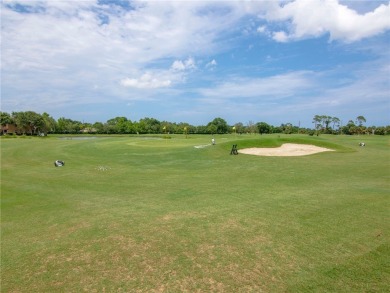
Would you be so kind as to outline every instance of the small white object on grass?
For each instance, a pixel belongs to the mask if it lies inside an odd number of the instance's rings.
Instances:
[[[60,160],[56,160],[54,163],[55,167],[61,167],[65,165],[65,162]]]
[[[102,166],[98,166],[97,169],[99,171],[106,171],[110,169],[109,167]]]

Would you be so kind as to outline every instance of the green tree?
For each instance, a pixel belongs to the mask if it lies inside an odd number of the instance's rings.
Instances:
[[[357,134],[361,134],[365,133],[366,129],[366,127],[362,124],[366,122],[366,120],[364,116],[358,116],[356,119],[357,126],[356,129]]]
[[[283,133],[288,134],[292,134],[293,132],[293,125],[291,123],[287,123],[285,124],[281,124],[280,128],[281,128]]]
[[[108,120],[107,123],[110,127],[111,125],[114,133],[123,134],[128,132],[128,125],[130,121],[125,117],[116,117]]]
[[[5,112],[0,112],[0,122],[1,126],[6,126],[8,124],[13,124],[14,122],[14,121],[12,117],[9,113]],[[4,134],[4,130],[2,130],[2,134]]]
[[[322,118],[323,116],[324,129],[325,133],[331,133],[331,131],[330,126],[329,126],[332,121],[332,117],[331,116],[323,115]]]
[[[45,124],[42,115],[32,111],[27,111],[26,113],[29,125],[29,127],[31,130],[31,134],[35,135],[40,133],[44,128]]]
[[[215,134],[218,133],[217,130],[217,126],[214,124],[209,124],[207,127],[207,133],[211,134]]]
[[[196,132],[194,133],[203,134],[209,133],[207,129],[207,126],[203,125],[198,126],[196,128]]]
[[[182,129],[179,129],[176,123],[174,123],[167,121],[162,121],[161,123],[160,121],[160,126],[159,133],[183,133],[183,126]]]
[[[318,135],[322,126],[322,116],[320,115],[315,115],[312,122],[314,125],[315,130],[317,135]]]
[[[366,123],[366,120],[364,116],[358,116],[356,119],[356,121],[359,127],[363,126],[363,123]]]
[[[260,134],[267,133],[271,133],[272,129],[270,125],[264,122],[260,122],[256,124],[257,127]]]
[[[212,121],[208,123],[207,127],[209,130],[216,131],[212,133],[223,134],[224,134],[228,132],[228,127],[229,129],[227,122],[223,119],[219,117],[217,118],[216,118]],[[214,126],[216,127],[213,127]]]
[[[256,124],[252,121],[250,121],[252,120],[248,121],[246,129],[247,129],[247,130],[250,134],[255,133],[257,133],[258,130]]]
[[[29,123],[26,115],[25,112],[12,112],[12,117],[16,126],[18,129],[18,130],[22,132],[22,134],[26,134],[26,133]]]
[[[236,133],[242,134],[241,133],[245,132],[245,127],[243,123],[239,122],[237,123],[234,124],[234,125]]]
[[[25,112],[13,112],[12,115],[14,121],[18,129],[22,131],[23,135],[24,134],[28,133],[32,135],[37,134],[44,129],[44,125],[45,125],[42,115],[39,114],[33,111],[27,111]]]
[[[95,122],[92,126],[96,131],[96,132],[100,134],[104,133],[104,124],[101,122]]]
[[[340,124],[341,122],[339,118],[335,117],[332,117],[331,121],[333,125],[332,126],[333,131],[335,131],[335,130],[336,125],[339,130]]]
[[[376,127],[375,132],[376,135],[385,135],[390,134],[390,125],[389,125],[385,127],[384,126]]]
[[[57,122],[58,130],[59,133],[64,133],[75,134],[80,132],[82,125],[82,123],[78,121],[74,121],[74,120],[62,117],[60,118],[59,118]]]
[[[182,122],[181,122],[176,125],[173,131],[175,132],[173,133],[187,134],[194,133],[196,132],[196,128],[188,123]]]
[[[107,134],[112,134],[116,133],[116,130],[115,125],[106,123],[104,123],[103,126],[103,132]]]
[[[57,123],[54,118],[49,115],[48,113],[44,112],[42,115],[42,116],[44,123],[42,128],[42,132],[46,135],[48,133],[55,132],[56,130]]]
[[[145,117],[147,118],[140,119],[140,120],[138,124],[138,131],[141,133],[147,133],[151,134],[152,133],[157,134],[155,133],[160,133],[160,126],[161,122],[156,119],[152,118]]]
[[[356,133],[356,130],[357,128],[355,124],[352,120],[349,120],[347,124],[346,125],[342,127],[342,131],[344,134],[351,135]]]

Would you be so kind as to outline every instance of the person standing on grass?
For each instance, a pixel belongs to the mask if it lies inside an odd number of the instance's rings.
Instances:
[[[215,145],[215,140],[216,139],[212,138],[212,145]]]

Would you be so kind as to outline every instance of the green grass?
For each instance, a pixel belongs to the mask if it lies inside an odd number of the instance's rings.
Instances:
[[[379,136],[350,137],[346,136],[228,135],[216,136],[217,145],[198,149],[193,146],[210,144],[211,136],[172,136],[170,140],[157,137],[102,137],[87,140],[50,138],[1,139],[1,292],[384,292],[389,291],[390,271],[389,219],[390,155],[388,138]],[[248,155],[229,156],[231,145],[238,143],[238,147],[275,147],[287,142],[311,144],[330,148],[336,151],[300,157],[260,157]],[[55,168],[53,163],[57,159],[65,160],[65,167]],[[358,141],[365,141],[366,147],[358,147]]]

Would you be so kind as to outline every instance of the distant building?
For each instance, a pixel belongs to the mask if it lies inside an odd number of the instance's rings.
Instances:
[[[1,125],[1,133],[4,134],[13,134],[18,133],[18,130],[16,125],[12,124],[6,124],[5,126]]]
[[[96,133],[97,131],[97,129],[92,127],[87,127],[79,131],[82,133]]]
[[[9,134],[19,134],[17,135],[26,134],[33,135],[34,133],[34,131],[32,127],[31,126],[27,126],[23,129],[19,128],[14,124],[7,124],[5,125],[1,125],[1,133],[2,135]]]

